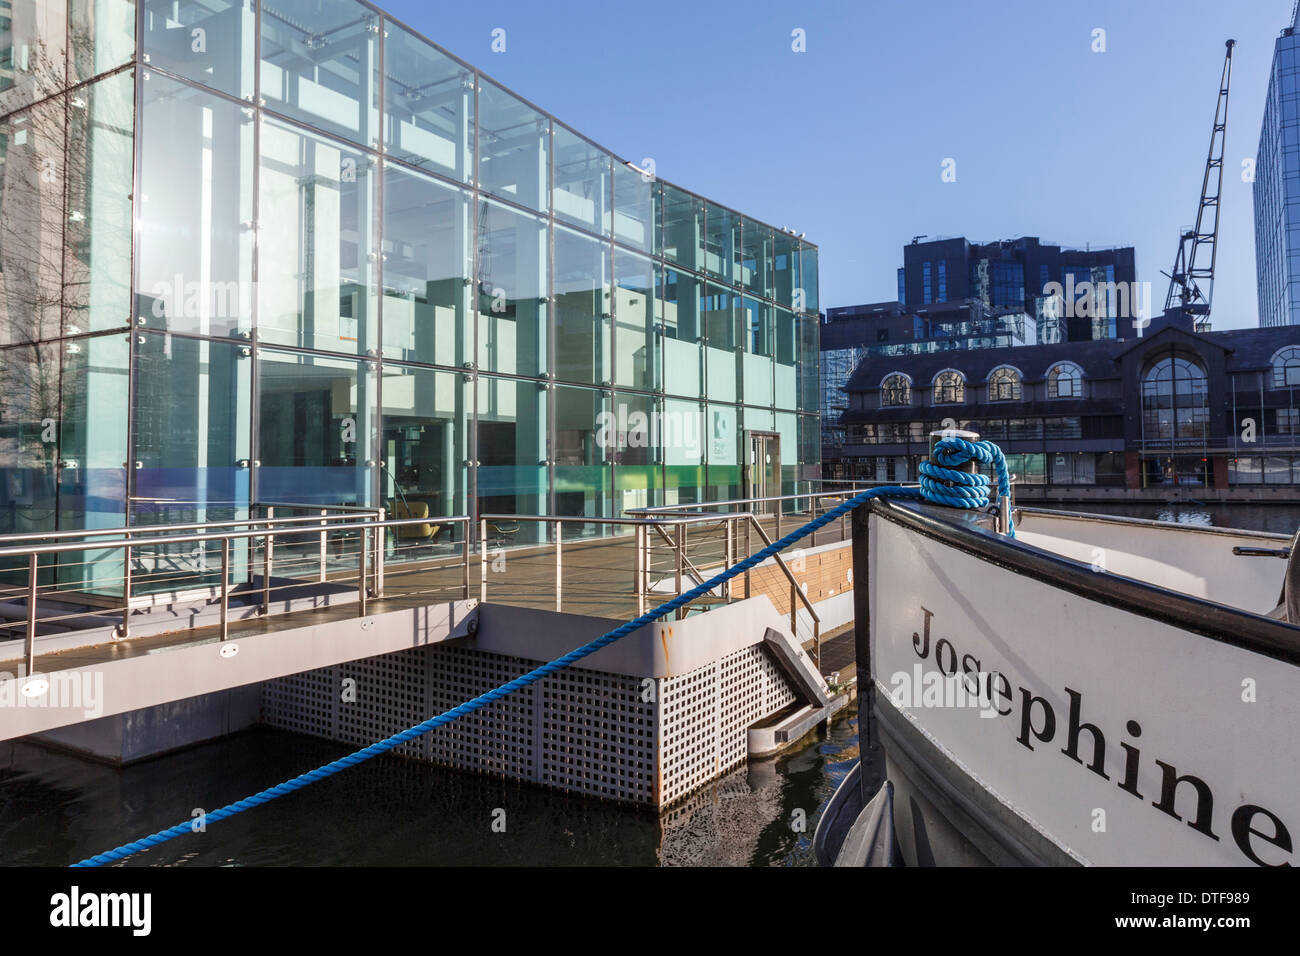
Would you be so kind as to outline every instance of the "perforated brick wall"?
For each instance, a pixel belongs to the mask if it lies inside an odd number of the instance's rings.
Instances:
[[[445,766],[523,780],[566,791],[628,803],[666,807],[746,760],[748,727],[796,699],[769,650],[756,644],[682,676],[650,680],[571,667],[396,749],[399,754]],[[536,667],[539,662],[455,646],[441,645],[393,653],[273,680],[263,685],[263,721],[269,725],[360,746],[375,742],[484,693]]]

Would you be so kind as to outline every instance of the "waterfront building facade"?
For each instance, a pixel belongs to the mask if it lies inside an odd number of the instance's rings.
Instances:
[[[769,495],[819,475],[817,250],[813,244],[671,184],[621,159],[366,2],[335,0],[10,0],[0,55],[0,532],[20,533],[243,518],[259,502],[382,507],[421,502],[431,517],[491,513],[612,517],[636,507],[742,497],[761,475]],[[541,527],[523,523],[513,540],[525,542]],[[94,561],[74,573],[94,584]]]
[[[1132,246],[1078,249],[1042,242],[1034,236],[980,244],[959,236],[914,241],[904,247],[904,264],[898,275],[900,301],[914,308],[940,303],[974,299],[995,312],[1025,312],[1035,321],[1037,342],[1074,341],[1123,338],[1130,334],[1125,322],[1142,311],[1151,317],[1150,303],[1132,301],[1146,295],[1146,287],[1136,284],[1135,252]],[[1084,286],[1100,295],[1083,295]],[[1086,299],[1088,306],[1080,309],[1077,305]]]
[[[1276,41],[1256,158],[1253,190],[1259,324],[1264,327],[1300,324],[1300,37],[1300,20],[1283,29]]]
[[[824,462],[828,477],[911,482],[928,450],[928,433],[943,426],[970,429],[1002,446],[1020,487],[1028,489],[1152,489],[1186,492],[1300,485],[1300,337],[1289,327],[1196,333],[1185,320],[1162,316],[1139,338],[902,356],[870,355],[862,360],[846,385],[845,441],[837,456]]]

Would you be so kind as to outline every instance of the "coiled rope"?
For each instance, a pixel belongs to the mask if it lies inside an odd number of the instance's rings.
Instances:
[[[265,790],[222,807],[205,815],[205,823],[215,823],[296,791],[384,753],[491,704],[558,671],[568,667],[708,593],[873,498],[919,499],[959,508],[980,508],[988,505],[988,478],[957,470],[957,466],[972,460],[993,464],[998,474],[1000,494],[1009,495],[1010,481],[1001,449],[989,441],[970,442],[959,438],[944,438],[935,445],[937,464],[921,463],[921,487],[881,486],[860,493],[697,586],[584,645],[494,689],[387,738]],[[119,861],[195,830],[195,821],[189,820],[73,864],[77,867],[96,867]],[[968,479],[983,478],[982,483]]]

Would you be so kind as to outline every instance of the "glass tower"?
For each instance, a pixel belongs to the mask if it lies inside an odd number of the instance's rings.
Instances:
[[[778,436],[785,490],[819,473],[817,248],[813,245],[668,183],[620,159],[369,4],[348,0],[0,0],[0,510],[0,534],[238,518],[273,502],[380,507],[418,499],[436,516],[493,512],[616,517],[628,508],[741,496],[751,431]]]
[[[1254,207],[1259,321],[1261,326],[1300,324],[1300,36],[1295,33],[1298,23],[1284,29],[1276,42],[1257,154],[1253,193]]]

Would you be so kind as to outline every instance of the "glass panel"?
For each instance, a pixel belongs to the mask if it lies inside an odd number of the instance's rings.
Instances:
[[[142,157],[137,312],[150,327],[222,337],[251,330],[254,299],[252,279],[253,233],[253,120],[244,109],[215,95],[153,74],[143,84]]]
[[[0,350],[0,370],[5,386],[0,392],[0,504],[0,529],[6,534],[22,534],[56,528],[58,443],[60,358],[58,343]],[[22,560],[0,559],[6,567],[18,567]]]
[[[742,256],[740,278],[746,290],[761,297],[772,298],[773,294],[772,262],[773,234],[771,228],[749,219],[744,219],[742,223]]]
[[[329,140],[264,120],[261,141],[258,319],[260,338],[270,342],[336,352],[368,353],[376,348],[375,323],[377,290],[374,276],[375,174],[370,157]]]
[[[798,415],[799,439],[798,457],[801,477],[812,477],[816,475],[816,469],[820,464],[821,459],[820,442],[820,422],[818,416],[814,415]],[[915,476],[909,471],[909,476]]]
[[[742,328],[744,347],[750,354],[772,357],[774,350],[775,329],[774,309],[771,305],[745,296],[741,301],[742,311]]]
[[[738,393],[739,359],[737,352],[740,340],[738,333],[738,296],[722,287],[709,284],[701,301],[701,313],[708,333],[706,353],[708,397],[723,401],[736,401]]]
[[[69,94],[67,115],[68,125],[67,183],[64,273],[64,323],[66,331],[96,331],[129,325],[131,313],[131,276],[134,88],[133,73],[126,71]]]
[[[403,161],[429,169],[463,182],[470,182],[473,170],[473,134],[474,78],[471,70],[393,22],[387,21],[384,53],[385,83],[385,141],[389,154]]]
[[[617,395],[617,405],[614,413],[601,423],[598,440],[616,466],[614,470],[616,488],[615,507],[621,515],[632,509],[656,506],[660,503],[661,474],[658,449],[669,441],[681,441],[683,437],[675,429],[665,428],[666,423],[660,412],[660,401],[657,397],[622,393]],[[698,430],[695,435],[698,444]]]
[[[477,513],[540,515],[548,512],[547,449],[547,390],[544,383],[478,376],[476,461]],[[545,538],[541,523],[488,520],[487,546],[493,547],[539,541]]]
[[[775,427],[780,437],[781,494],[795,494],[800,490],[796,483],[798,476],[798,432],[797,415],[778,412],[774,415]]]
[[[600,436],[602,423],[608,423],[611,399],[607,391],[558,385],[555,389],[554,488],[554,513],[559,515],[609,517],[610,513],[610,467],[607,455],[613,449],[602,446]],[[601,534],[608,532],[607,526],[568,525],[565,529],[566,535]]]
[[[648,253],[659,253],[656,229],[656,209],[660,193],[660,184],[649,174],[616,162],[613,175],[614,189],[613,231],[616,240]]]
[[[773,361],[768,357],[743,353],[741,357],[743,364],[743,399],[748,404],[770,407],[773,403]]]
[[[608,235],[610,231],[610,184],[612,156],[557,123],[554,127],[554,174],[553,205],[557,218],[576,224],[590,231]]]
[[[797,394],[796,371],[798,344],[796,330],[796,323],[794,314],[778,307],[775,311],[776,351],[776,363],[774,371],[775,389],[774,403],[778,408],[793,409],[797,408]],[[844,400],[837,397],[838,402]]]
[[[481,81],[479,92],[479,184],[482,189],[540,211],[547,211],[548,205],[549,119],[500,87],[488,81]]]
[[[63,144],[65,132],[65,97],[57,97],[0,121],[0,275],[0,345],[57,337],[61,321],[65,169]]]
[[[83,82],[127,63],[132,59],[135,49],[135,26],[136,12],[134,0],[70,0],[71,61],[69,71],[69,84]]]
[[[151,65],[237,97],[251,96],[253,89],[255,42],[254,0],[143,0],[145,9],[143,46]]]
[[[464,373],[405,368],[387,364],[383,368],[383,413],[381,443],[381,489],[383,506],[391,517],[442,517],[466,513],[466,465],[473,394],[472,380]],[[440,550],[437,545],[462,540],[463,527],[415,525],[388,531],[389,544],[397,556],[412,559]]]
[[[135,423],[135,470],[132,525],[146,525],[243,519],[249,515],[250,492],[252,361],[247,345],[150,334],[137,347],[132,415]],[[147,592],[214,582],[219,578],[220,544],[210,543],[200,548],[192,544],[163,549],[165,560],[143,556],[143,573],[136,576],[132,586]],[[247,541],[232,541],[233,580],[242,580],[248,553]]]
[[[384,172],[383,271],[383,320],[384,356],[452,366],[473,360],[473,324],[469,319],[470,279],[473,269],[471,208],[470,193],[388,164]]]
[[[477,284],[479,292],[478,368],[491,371],[537,376],[547,368],[547,232],[544,220],[486,200],[480,204],[478,230],[478,269]]]
[[[797,320],[798,348],[798,411],[815,412],[819,409],[818,396],[819,372],[819,321],[817,316],[800,316]]]
[[[659,386],[658,340],[659,335],[656,299],[657,276],[661,274],[662,267],[640,256],[617,249],[614,262],[615,280],[615,380],[618,385],[645,390],[656,390]]]
[[[5,15],[0,18],[0,114],[5,114],[56,93],[67,87],[66,76],[67,15],[65,3],[46,0],[10,0],[5,5]]]
[[[664,183],[662,204],[664,256],[687,268],[699,271],[704,265],[704,201],[669,185]]]
[[[262,0],[260,94],[266,106],[315,127],[369,147],[378,147],[378,78],[376,42],[379,31],[379,14],[351,0]]]
[[[779,304],[788,307],[793,307],[794,289],[797,283],[797,266],[798,242],[796,238],[787,233],[778,232],[774,234],[773,247],[773,283],[775,291],[774,297]]]
[[[703,394],[702,357],[703,353],[700,311],[702,282],[693,276],[670,269],[663,269],[664,278],[661,298],[663,305],[664,388],[668,393],[697,398]]]
[[[706,206],[706,272],[729,283],[738,283],[741,272],[741,255],[740,216],[709,202]]]
[[[608,384],[610,343],[610,254],[607,242],[594,240],[559,227],[555,231],[554,265],[555,353],[557,379],[593,384]]]
[[[711,501],[733,500],[742,497],[742,476],[740,446],[743,434],[740,428],[739,409],[733,406],[709,404],[707,413],[708,431],[707,451],[708,459],[708,488],[706,500]]]
[[[109,335],[68,341],[64,344],[59,451],[59,502],[58,525],[60,530],[115,528],[125,525],[126,474],[122,466],[126,456],[129,350],[125,335]],[[93,550],[69,554],[60,559],[60,585],[120,595],[124,562],[122,551]]]
[[[258,350],[258,468],[256,494],[260,503],[288,502],[333,505],[374,506],[377,373],[375,363],[262,349]]]
[[[800,260],[800,286],[796,293],[796,300],[793,304],[795,309],[809,313],[815,313],[819,312],[818,271],[818,250],[813,246],[801,243]],[[798,301],[798,293],[802,291],[802,302]]]
[[[663,504],[669,506],[690,504],[700,502],[705,485],[704,460],[704,412],[701,403],[683,401],[669,398],[664,401],[664,415],[660,430],[665,466],[665,487]]]

